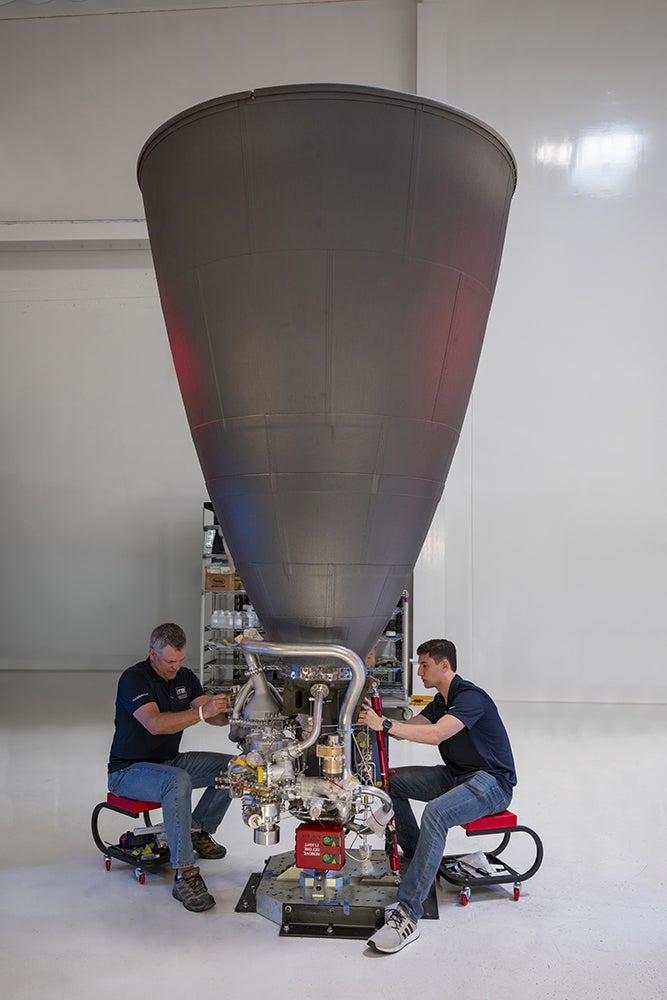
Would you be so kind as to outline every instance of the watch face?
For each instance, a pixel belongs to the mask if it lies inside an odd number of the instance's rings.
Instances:
[[[384,732],[389,732],[391,729],[393,724],[392,720],[388,719],[385,719],[382,725]]]

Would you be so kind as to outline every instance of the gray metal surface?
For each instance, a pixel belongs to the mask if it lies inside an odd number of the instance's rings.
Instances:
[[[362,862],[347,852],[344,871],[332,873],[329,880],[322,871],[319,879],[308,878],[305,871],[294,866],[294,852],[288,852],[268,858],[263,872],[252,875],[236,907],[236,912],[256,912],[280,925],[282,935],[299,936],[333,936],[365,938],[384,922],[386,907],[395,901],[400,878],[391,869],[385,851],[372,851],[370,857],[372,868],[370,873],[366,873]],[[423,919],[439,919],[436,893],[434,884],[424,902]]]
[[[309,887],[304,870],[294,867],[294,852],[275,855],[269,859],[256,889],[256,912],[280,925],[284,932],[299,936],[305,933],[326,934],[356,937],[366,937],[384,922],[385,907],[395,901],[399,878],[391,872],[386,854],[375,850],[372,854],[373,875],[364,876],[361,863],[348,855],[345,860],[345,872],[335,873],[329,880],[321,872],[321,883],[328,886],[318,893]]]
[[[144,145],[138,170],[163,310],[185,407],[209,493],[239,573],[271,642],[338,643],[365,657],[388,620],[412,570],[440,499],[467,406],[496,281],[515,174],[514,160],[504,141],[485,125],[452,108],[410,95],[338,84],[272,88],[223,97],[187,111],[162,126]]]

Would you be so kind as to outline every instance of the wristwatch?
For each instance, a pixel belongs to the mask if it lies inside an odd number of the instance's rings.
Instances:
[[[393,720],[388,718],[384,718],[382,724],[382,729],[384,733],[388,735],[393,725]]]

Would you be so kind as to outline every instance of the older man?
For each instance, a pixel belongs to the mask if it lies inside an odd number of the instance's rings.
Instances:
[[[187,638],[180,626],[167,622],[156,627],[151,634],[148,658],[126,669],[119,679],[115,715],[115,729],[108,766],[108,790],[119,796],[161,802],[166,835],[175,876],[172,894],[189,910],[196,912],[207,910],[216,904],[194,862],[194,852],[204,859],[222,859],[227,851],[212,839],[229,806],[229,791],[215,787],[215,778],[227,769],[230,755],[210,752],[179,752],[183,730],[200,723],[224,726],[228,721],[228,707],[226,694],[206,695],[196,675],[184,665]],[[206,789],[193,812],[191,798],[194,787]]]

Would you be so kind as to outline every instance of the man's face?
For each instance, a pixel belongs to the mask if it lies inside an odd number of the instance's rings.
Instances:
[[[169,645],[165,645],[161,650],[157,651],[150,649],[149,653],[151,665],[158,675],[166,681],[173,680],[181,667],[184,661],[186,653],[185,646],[180,651]]]
[[[418,675],[421,679],[424,687],[429,688],[435,687],[438,681],[442,676],[443,672],[447,665],[447,660],[436,662],[430,654],[420,654],[418,658]]]

